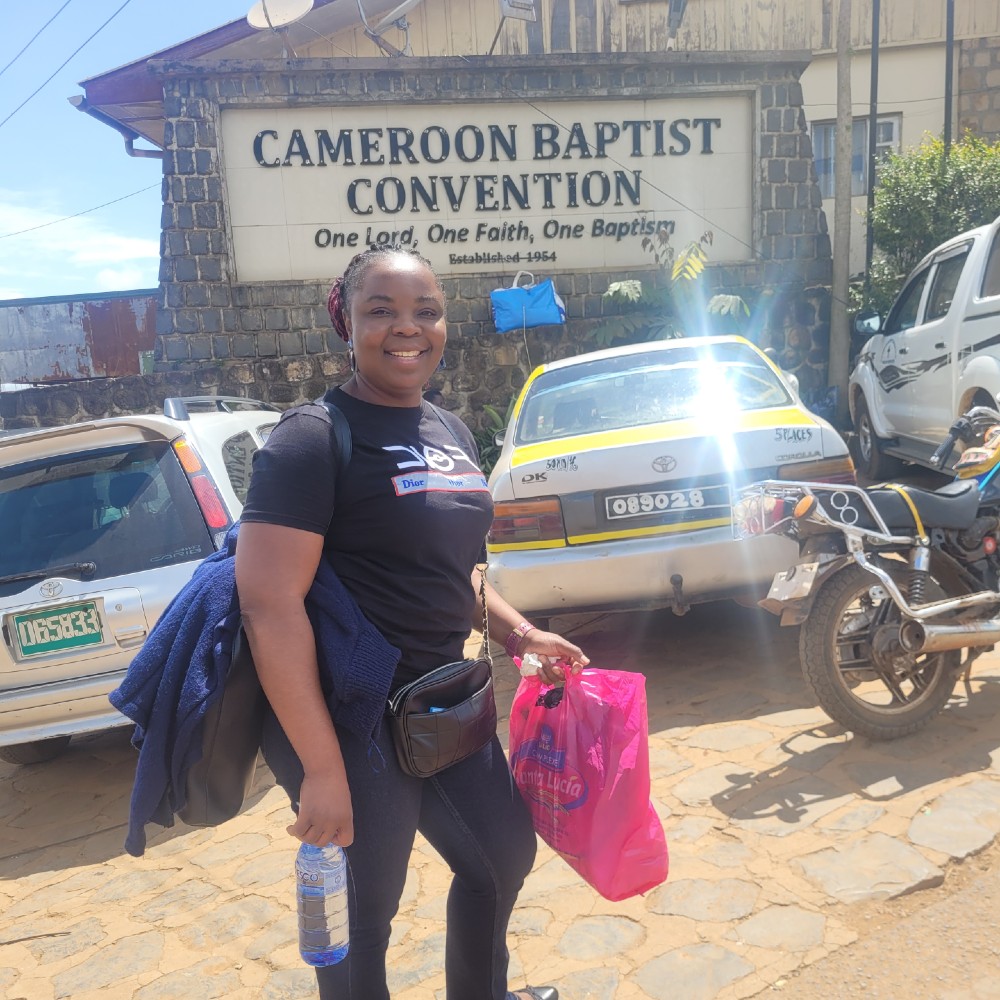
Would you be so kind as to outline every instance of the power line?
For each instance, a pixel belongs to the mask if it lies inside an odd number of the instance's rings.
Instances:
[[[58,16],[69,4],[73,0],[65,0],[61,7],[55,12],[16,54],[0,71],[0,77],[11,67],[39,36]]]
[[[18,231],[0,235],[0,239],[9,238],[74,219],[135,196],[146,191],[159,187],[160,183],[157,183],[104,203],[68,216],[47,222]]]
[[[104,22],[62,62],[58,68],[5,118],[0,121],[0,128],[4,125],[51,81],[67,64],[129,4],[132,0],[124,0],[120,7]]]

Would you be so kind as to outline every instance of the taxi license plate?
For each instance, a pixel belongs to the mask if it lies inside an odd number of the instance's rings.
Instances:
[[[103,628],[95,602],[81,602],[76,604],[13,616],[13,628],[22,657],[27,657],[68,650],[103,643]]]
[[[729,489],[725,485],[690,489],[660,490],[610,495],[605,498],[605,508],[607,520],[614,520],[668,513],[673,515],[695,513],[710,516],[729,515]]]

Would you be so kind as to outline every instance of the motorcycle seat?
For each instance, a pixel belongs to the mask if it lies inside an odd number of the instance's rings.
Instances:
[[[957,480],[935,491],[929,491],[909,486],[903,487],[919,514],[925,528],[964,529],[970,527],[977,515],[980,501],[978,483],[974,480]],[[914,520],[911,510],[899,493],[894,490],[883,487],[873,487],[867,491],[870,499],[888,526],[895,531],[910,532],[914,530]]]

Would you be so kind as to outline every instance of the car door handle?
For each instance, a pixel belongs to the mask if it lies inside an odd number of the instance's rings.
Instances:
[[[903,354],[907,354],[908,352],[908,348],[904,346],[899,348],[898,353],[902,355]]]
[[[939,342],[935,344],[935,349],[937,350],[941,350],[945,348],[946,346],[945,342]]]

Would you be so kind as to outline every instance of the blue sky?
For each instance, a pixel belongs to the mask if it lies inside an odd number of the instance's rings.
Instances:
[[[66,98],[82,92],[78,82],[246,15],[252,0],[9,0],[0,0],[4,20],[0,37],[0,287],[0,300],[156,287],[158,266],[161,161],[127,156],[120,134],[73,108]],[[7,117],[125,2],[124,8],[12,117]],[[67,221],[45,225],[144,189],[149,190]],[[64,7],[16,61],[4,70],[35,33]]]

